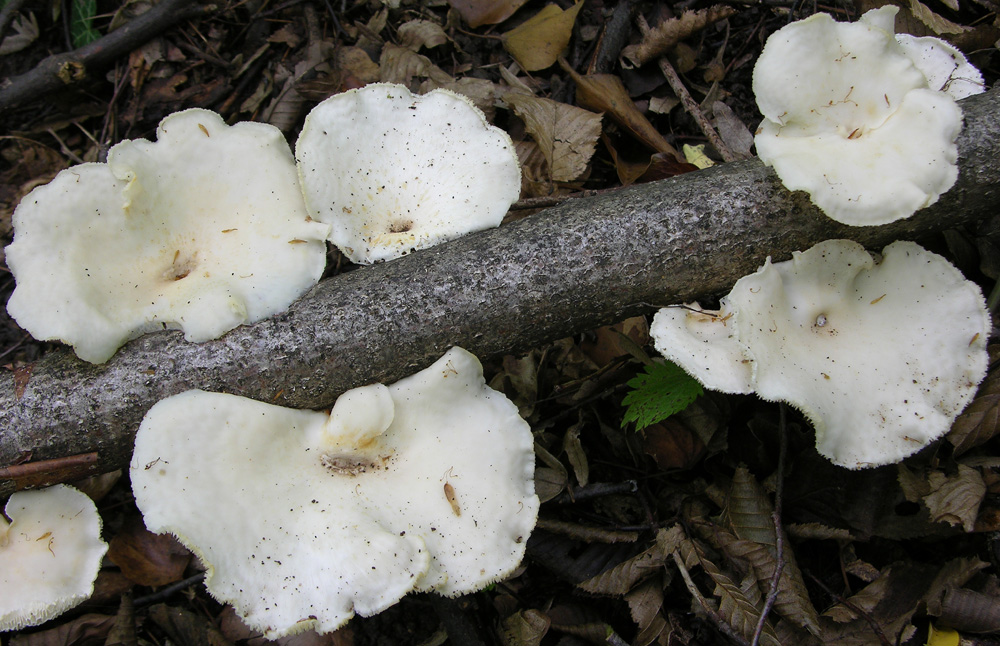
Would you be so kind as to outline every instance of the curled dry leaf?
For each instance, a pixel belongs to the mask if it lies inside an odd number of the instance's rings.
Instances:
[[[601,132],[601,115],[548,99],[510,92],[504,95],[503,99],[525,123],[525,127],[538,144],[548,163],[553,181],[572,181],[583,175],[595,149],[597,140]]]
[[[181,580],[192,554],[178,542],[173,536],[164,534],[154,534],[146,529],[138,515],[127,518],[124,525],[111,541],[109,546],[108,557],[134,583],[146,586],[161,586]]]
[[[622,52],[621,63],[624,68],[629,69],[640,66],[666,53],[682,40],[703,29],[709,25],[737,13],[734,8],[721,5],[717,5],[696,11],[685,11],[681,16],[666,20],[655,28],[651,28],[643,21],[638,22],[642,36],[642,40],[639,44],[627,46]]]
[[[448,0],[448,4],[458,12],[471,28],[475,28],[485,24],[497,24],[507,19],[528,0]]]
[[[595,111],[605,113],[632,134],[635,138],[646,146],[655,151],[672,155],[677,159],[681,159],[678,153],[635,106],[619,76],[609,74],[581,75],[566,64],[562,64],[563,68],[573,79],[577,86],[576,99],[580,105]]]
[[[502,36],[504,46],[524,70],[529,72],[544,69],[553,65],[569,43],[576,17],[583,4],[582,0],[564,11],[554,4],[548,5],[534,16]]]
[[[423,48],[433,48],[448,42],[449,38],[440,25],[428,20],[417,19],[406,22],[398,28],[397,35],[401,46],[416,52]]]
[[[379,63],[381,81],[388,83],[397,83],[409,86],[414,77],[428,78],[438,83],[444,84],[452,82],[453,78],[443,70],[435,65],[426,57],[404,47],[387,43],[383,48]]]
[[[927,6],[917,0],[910,0],[909,4],[909,8],[914,17],[937,35],[948,34],[959,34],[967,31],[971,31],[972,27],[964,26],[951,21],[936,13]]]
[[[975,447],[983,444],[994,437],[1000,427],[1000,370],[993,366],[979,388],[973,401],[956,419],[946,439],[954,446],[955,456],[960,455]],[[988,349],[992,365],[1000,355],[1000,346],[992,346]]]

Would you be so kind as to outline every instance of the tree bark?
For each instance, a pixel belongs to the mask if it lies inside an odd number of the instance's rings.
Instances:
[[[147,335],[126,345],[106,365],[94,366],[78,360],[69,350],[51,352],[36,363],[0,376],[0,461],[0,494],[39,480],[21,478],[18,463],[96,453],[98,458],[83,460],[91,472],[111,470],[128,464],[133,436],[145,412],[159,399],[193,388],[227,392],[295,408],[328,408],[344,390],[376,381],[391,382],[428,365],[454,344],[485,358],[516,352],[665,305],[725,292],[740,277],[757,269],[769,254],[777,261],[828,238],[850,238],[876,250],[895,239],[910,239],[995,215],[1000,201],[1000,90],[962,101],[967,123],[959,139],[959,181],[939,202],[908,219],[881,227],[847,227],[831,221],[816,210],[802,192],[789,193],[759,160],[735,163],[594,197],[572,200],[528,218],[386,263],[353,271],[321,282],[283,314],[199,345],[185,342],[178,331]],[[69,477],[55,468],[50,479]]]

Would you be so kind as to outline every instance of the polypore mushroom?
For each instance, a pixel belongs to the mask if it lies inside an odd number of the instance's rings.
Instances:
[[[751,389],[764,399],[785,401],[801,410],[815,427],[818,452],[842,467],[857,468],[897,462],[944,434],[973,396],[987,369],[986,340],[992,325],[980,290],[947,261],[911,242],[896,242],[885,248],[878,263],[858,243],[836,239],[795,254],[789,262],[767,263],[757,272],[738,281],[724,301],[731,316],[694,319],[674,308],[659,311],[650,330],[658,349],[709,387],[730,392],[747,392],[727,385],[723,367],[714,367],[710,375],[696,366],[704,354],[685,352],[687,346],[723,344],[717,355],[730,357],[729,370],[742,375],[751,366]],[[693,337],[684,345],[675,342],[682,336]]]
[[[332,96],[315,107],[308,115],[295,148],[306,204],[313,219],[333,225],[329,239],[354,262],[369,264],[390,259],[479,230],[497,226],[520,193],[520,165],[508,134],[488,123],[480,110],[464,97],[446,90],[435,90],[421,96],[412,94],[403,86],[391,84],[374,84]]]
[[[108,547],[101,539],[101,519],[93,502],[86,494],[66,485],[57,485],[46,489],[16,492],[9,498],[4,515],[0,515],[0,632],[36,625],[55,617],[90,597],[104,555]]]
[[[934,202],[955,183],[957,175],[955,140],[961,128],[961,111],[950,95],[930,88],[926,77],[895,38],[891,26],[897,7],[887,6],[867,13],[856,23],[836,23],[828,14],[817,14],[784,27],[770,36],[754,69],[753,88],[759,108],[764,118],[754,138],[759,157],[773,167],[786,188],[808,192],[812,201],[831,218],[850,225],[878,225],[901,219]]]
[[[346,392],[337,401],[331,413],[293,410],[225,394],[190,391],[165,399],[151,409],[138,429],[131,473],[134,494],[150,531],[174,533],[208,568],[206,584],[213,597],[233,605],[246,623],[272,637],[314,628],[321,633],[334,630],[356,613],[371,616],[414,590],[456,595],[476,590],[509,574],[519,564],[539,506],[533,490],[533,444],[530,429],[509,400],[485,385],[478,359],[455,347],[427,369],[387,387],[378,383]]]
[[[125,341],[155,329],[181,328],[190,342],[212,339],[241,324],[257,321],[282,310],[318,280],[325,266],[326,225],[310,221],[304,206],[291,153],[280,131],[263,123],[242,123],[230,127],[214,112],[195,108],[166,117],[158,127],[158,141],[125,141],[110,149],[108,164],[87,163],[62,171],[52,182],[33,191],[21,201],[13,216],[15,238],[6,251],[7,264],[18,281],[7,311],[38,340],[62,340],[73,346],[79,358],[95,363],[106,361]]]

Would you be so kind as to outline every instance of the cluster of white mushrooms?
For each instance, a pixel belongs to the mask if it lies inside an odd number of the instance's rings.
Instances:
[[[888,245],[877,260],[855,242],[834,240],[824,242],[781,263],[768,262],[757,272],[738,281],[717,311],[703,311],[697,303],[659,310],[650,329],[657,349],[711,389],[732,393],[755,393],[764,399],[788,402],[802,411],[815,427],[818,452],[842,467],[859,468],[897,462],[942,436],[973,396],[987,369],[986,344],[992,325],[981,290],[943,258],[907,241]],[[894,5],[867,12],[857,23],[838,23],[823,13],[781,28],[768,39],[754,70],[753,86],[763,119],[754,141],[760,158],[773,167],[786,188],[807,191],[813,202],[831,218],[850,225],[878,225],[906,217],[937,200],[957,179],[957,139],[963,115],[955,100],[983,90],[983,79],[958,50],[938,39],[893,34]]]
[[[75,166],[25,197],[14,214],[15,238],[5,254],[18,283],[7,309],[37,339],[66,341],[84,361],[103,363],[127,340],[155,329],[180,328],[190,342],[217,338],[232,328],[282,311],[317,282],[325,266],[327,239],[357,263],[381,261],[498,224],[520,192],[520,169],[512,141],[465,98],[443,90],[416,97],[402,86],[377,84],[331,97],[313,110],[296,145],[297,164],[279,130],[257,122],[227,126],[217,114],[197,108],[169,116],[159,124],[157,141],[125,141],[111,149],[107,163]],[[137,434],[131,476],[136,501],[150,530],[175,534],[207,566],[206,586],[215,597],[234,606],[248,624],[272,638],[313,628],[329,633],[355,614],[376,614],[413,590],[454,596],[477,590],[510,574],[521,561],[537,512],[532,431],[508,399],[486,386],[478,359],[454,347],[432,366],[391,386],[376,384],[343,393],[329,413],[286,409],[226,394],[190,391],[162,400],[148,412]],[[19,591],[0,595],[0,632],[42,623],[90,596],[105,548],[94,502],[74,489],[64,486],[13,495],[0,522],[0,590]]]
[[[382,261],[498,223],[519,192],[520,172],[511,140],[461,96],[439,90],[418,98],[399,86],[377,84],[329,98],[310,113],[293,156],[277,129],[251,122],[228,127],[214,112],[189,109],[161,122],[156,143],[129,140],[112,148],[107,164],[77,165],[27,196],[14,214],[16,236],[6,255],[18,285],[7,309],[37,339],[66,341],[84,361],[105,362],[126,340],[155,329],[179,327],[190,341],[206,340],[283,310],[321,277],[328,239],[356,263]],[[486,386],[478,359],[455,347],[429,368],[390,386],[376,384],[343,393],[329,413],[292,410],[224,394],[191,391],[163,400],[148,412],[137,434],[130,475],[137,503],[151,531],[173,533],[205,562],[209,591],[270,638],[312,628],[328,633],[355,614],[376,614],[412,590],[462,595],[509,575],[519,563],[537,515],[531,430],[508,399]],[[990,319],[981,292],[944,259],[906,241],[892,244],[876,259],[852,241],[828,241],[741,279],[716,312],[695,305],[659,311],[651,328],[657,348],[710,388],[788,402],[802,410],[816,428],[818,450],[837,464],[854,468],[901,460],[945,432],[985,374]],[[846,25],[820,13],[772,35],[755,69],[754,87],[764,120],[755,139],[759,154],[791,190],[807,190],[820,209],[841,222],[859,225],[891,222],[932,203],[953,185],[961,112],[954,99],[982,89],[982,79],[958,51],[938,40],[893,35],[894,7],[884,7]],[[41,623],[88,597],[105,549],[94,503],[69,487],[14,494],[0,520],[0,573],[9,589],[16,577],[19,594],[0,596],[0,631]],[[76,577],[60,597],[34,584]],[[44,499],[55,505],[43,513],[31,506]],[[250,514],[237,499],[256,501]]]

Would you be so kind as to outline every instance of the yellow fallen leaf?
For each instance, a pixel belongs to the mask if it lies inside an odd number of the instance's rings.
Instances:
[[[583,4],[582,0],[564,11],[556,5],[548,5],[534,16],[502,36],[504,46],[525,71],[535,71],[547,68],[555,63],[558,57],[568,45],[576,17]]]
[[[685,143],[682,147],[682,151],[687,161],[700,169],[705,169],[716,164],[705,154],[705,144],[693,146]]]
[[[929,626],[929,631],[926,646],[959,646],[960,642],[960,637],[959,633],[951,629],[945,628],[936,628],[932,622]]]

